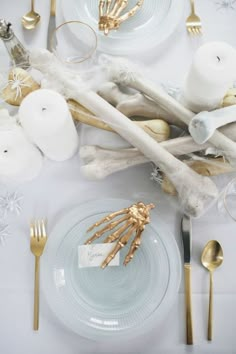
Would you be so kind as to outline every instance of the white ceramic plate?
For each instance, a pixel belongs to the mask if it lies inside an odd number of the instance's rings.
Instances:
[[[143,6],[135,16],[123,23],[118,31],[111,31],[109,36],[105,36],[102,32],[98,31],[98,0],[61,0],[61,8],[65,21],[74,20],[79,20],[88,24],[94,28],[98,35],[98,49],[104,52],[116,55],[125,55],[149,50],[152,48],[156,47],[166,41],[174,31],[183,17],[183,12],[185,0],[145,0]],[[137,2],[137,0],[130,0],[128,9],[132,8]]]
[[[88,237],[86,230],[96,221],[107,214],[131,205],[131,201],[116,199],[106,199],[89,202],[79,206],[63,218],[55,227],[48,240],[42,262],[42,286],[49,305],[59,320],[76,333],[91,339],[116,339],[126,336],[130,337],[139,335],[153,327],[161,324],[177,295],[181,276],[180,255],[174,237],[170,235],[156,213],[152,211],[152,223],[146,227],[143,237],[143,241],[133,260],[127,267],[123,266],[122,262],[128,250],[126,246],[121,252],[121,265],[116,267],[107,267],[104,271],[100,268],[78,268],[78,245],[83,244]]]

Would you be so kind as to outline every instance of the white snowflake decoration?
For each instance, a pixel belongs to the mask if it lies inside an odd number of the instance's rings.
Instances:
[[[181,93],[181,91],[180,87],[177,87],[170,84],[162,84],[163,89],[167,92],[166,93],[177,100],[179,97]]]
[[[13,193],[6,193],[6,195],[4,196],[0,196],[0,209],[1,209],[3,213],[3,217],[6,217],[8,213],[13,213],[19,215],[21,211],[21,202],[23,198],[24,197],[20,196],[15,192]]]
[[[8,224],[1,222],[0,223],[0,243],[1,245],[5,245],[6,241],[7,238],[10,237],[9,226]]]
[[[230,10],[235,10],[236,0],[217,0],[219,1],[215,1],[216,5],[218,6],[217,10],[223,9]]]

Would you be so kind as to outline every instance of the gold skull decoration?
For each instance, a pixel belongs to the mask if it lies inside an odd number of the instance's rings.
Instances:
[[[138,202],[138,203],[131,206],[110,214],[100,220],[90,227],[87,232],[91,231],[105,223],[108,223],[99,230],[94,233],[93,236],[88,239],[84,244],[90,244],[101,237],[107,232],[113,231],[110,235],[105,238],[104,243],[111,243],[117,241],[113,249],[108,255],[104,261],[101,266],[102,269],[106,268],[111,261],[122,248],[126,246],[131,237],[135,234],[133,241],[127,254],[124,261],[124,265],[127,265],[133,258],[135,253],[141,244],[141,237],[146,225],[150,223],[150,210],[156,207],[154,204],[149,204],[147,205],[142,202]]]
[[[123,14],[122,13],[127,7],[130,1],[126,0],[99,0],[99,30],[104,32],[105,35],[108,35],[110,30],[115,30],[119,29],[120,25],[125,21],[136,14],[138,10],[142,7],[144,0],[139,0],[135,6],[129,11]]]

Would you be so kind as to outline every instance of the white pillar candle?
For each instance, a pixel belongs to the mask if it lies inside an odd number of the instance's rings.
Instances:
[[[7,110],[0,110],[0,178],[1,182],[6,183],[12,182],[15,183],[20,183],[31,180],[39,174],[42,166],[43,158],[40,152],[26,137],[23,130],[16,122],[14,118],[10,117]]]
[[[78,135],[66,101],[60,94],[51,90],[41,89],[30,93],[23,101],[19,110],[19,115],[20,121],[25,131],[29,137],[41,150],[47,158],[57,161],[63,161],[72,157],[78,149]]]
[[[190,70],[187,75],[183,90],[183,103],[194,112],[199,112],[205,110],[211,110],[220,106],[221,102],[227,91],[232,85],[236,78],[236,50],[231,46],[223,42],[209,42],[200,47],[195,54]]]

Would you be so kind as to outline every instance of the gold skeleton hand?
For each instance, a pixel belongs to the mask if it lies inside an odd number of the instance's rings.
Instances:
[[[140,9],[143,4],[144,0],[139,0],[135,6],[129,11],[122,15],[121,14],[126,8],[128,5],[128,0],[100,0],[99,3],[99,30],[104,31],[104,35],[108,35],[110,30],[116,30],[120,27],[121,23],[125,21],[129,18],[135,15],[138,10]]]
[[[133,234],[135,234],[135,236],[128,253],[125,258],[124,265],[127,265],[133,258],[136,251],[139,247],[141,243],[141,236],[146,224],[150,223],[150,210],[156,206],[154,204],[150,204],[146,205],[141,202],[136,203],[138,204],[133,204],[131,207],[123,209],[108,215],[97,222],[86,231],[89,232],[105,223],[108,223],[85,242],[85,244],[90,244],[102,236],[109,231],[113,231],[104,241],[104,243],[111,243],[117,241],[116,245],[108,255],[104,261],[101,266],[104,270],[107,266],[115,256],[129,241]],[[113,220],[117,217],[117,220]]]

